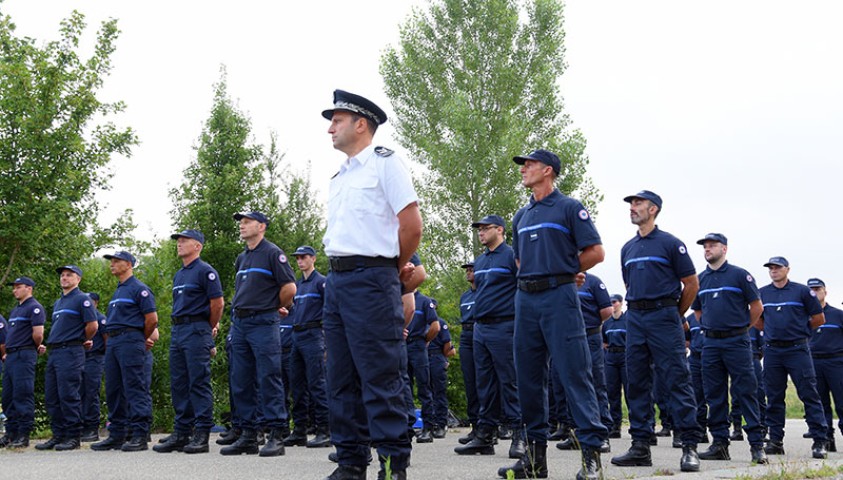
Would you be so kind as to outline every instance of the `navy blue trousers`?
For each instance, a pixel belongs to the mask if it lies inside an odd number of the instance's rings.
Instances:
[[[447,395],[447,360],[440,350],[436,349],[428,350],[430,369],[430,380],[433,408],[431,422],[432,426],[444,428],[447,426],[448,412],[449,405]]]
[[[647,442],[653,433],[653,366],[655,370],[655,375],[662,380],[669,395],[669,404],[668,409],[674,422],[674,428],[680,430],[683,445],[695,446],[701,437],[702,432],[696,418],[696,404],[686,357],[684,332],[680,316],[675,308],[660,308],[662,309],[644,311],[631,309],[627,311],[629,324],[627,337],[626,360],[629,385],[629,400],[630,432],[633,439]]]
[[[308,424],[311,411],[316,428],[328,429],[328,408],[325,363],[325,344],[324,335],[321,328],[314,328],[299,332],[293,332],[293,345],[290,357],[290,384],[292,392],[293,402],[292,414],[294,423],[298,429]]]
[[[78,438],[82,431],[80,390],[85,359],[84,347],[77,345],[50,349],[45,376],[45,406],[51,422],[52,435],[56,438]]]
[[[275,312],[239,318],[233,314],[231,332],[232,364],[231,389],[236,411],[243,428],[256,430],[260,428],[275,429],[285,427],[288,423],[285,392],[283,387],[282,374],[281,348],[279,326],[280,316]]]
[[[706,397],[703,378],[702,356],[701,352],[691,352],[688,361],[695,398],[697,406],[697,422],[704,433],[708,427],[709,406]]]
[[[601,423],[599,406],[594,387],[590,352],[575,284],[566,284],[546,291],[529,293],[518,290],[515,299],[516,318],[515,333],[515,353],[519,384],[519,393],[526,426],[527,439],[541,445],[546,444],[548,431],[548,355],[552,360],[556,377],[563,385],[580,444],[594,448],[599,448],[608,435],[607,427]]]
[[[149,380],[144,333],[138,330],[130,330],[118,336],[108,338],[105,360],[106,396],[109,413],[109,433],[117,438],[124,438],[129,436],[146,438],[149,432],[152,415],[151,397],[149,391]]]
[[[548,365],[548,393],[549,415],[550,428],[553,429],[554,422],[565,428],[574,429],[574,421],[569,410],[564,387],[558,376],[554,374],[555,370],[552,360],[549,360]]]
[[[175,432],[189,434],[195,429],[199,431],[209,431],[213,425],[213,394],[211,386],[210,350],[214,346],[210,324],[206,322],[195,322],[172,326],[169,356],[172,403],[175,411]]]
[[[100,427],[100,393],[104,368],[104,352],[86,352],[81,389],[81,410],[83,430],[98,430]]]
[[[843,411],[843,357],[836,357],[825,359],[813,359],[817,380],[817,387],[819,396],[822,404],[828,430],[828,438],[833,440],[834,432],[833,411],[837,413],[838,419],[838,426],[843,432],[843,421],[840,416]],[[832,396],[834,407],[832,412]]]
[[[381,463],[389,457],[393,470],[405,470],[412,446],[406,426],[408,422],[407,405],[403,398],[405,385],[401,372],[404,321],[400,282],[396,268],[376,267],[343,272],[331,272],[327,280],[323,317],[327,354],[327,383],[332,443],[336,446],[338,459],[341,465],[366,466],[370,439],[372,446],[376,447]]]
[[[794,383],[799,398],[804,404],[806,419],[811,437],[815,440],[825,441],[827,437],[827,427],[824,411],[817,390],[817,382],[808,344],[785,347],[775,347],[768,344],[765,350],[764,367],[764,378],[768,403],[767,408],[767,424],[769,428],[769,436],[772,441],[782,441],[784,437],[784,429],[786,408],[785,403],[785,396],[788,374]]]
[[[460,336],[459,349],[460,364],[463,375],[467,405],[466,409],[468,420],[472,426],[477,424],[479,417],[479,403],[476,382],[476,374],[473,344],[473,330],[463,330]]]
[[[605,359],[601,332],[587,337],[588,344],[591,356],[592,372],[594,387],[598,402],[600,413],[601,423],[608,428],[612,425],[613,421],[609,407],[605,370]]]
[[[474,355],[478,396],[480,403],[479,419],[478,424],[491,428],[499,424],[508,426],[517,432],[521,432],[521,409],[519,405],[519,394],[517,386],[515,363],[513,353],[513,339],[515,327],[514,320],[493,324],[475,324],[474,337]]]
[[[611,429],[619,431],[621,428],[623,416],[622,405],[622,400],[628,404],[627,393],[629,388],[628,383],[625,359],[625,352],[607,352],[605,355],[607,394],[610,406],[610,411],[612,419]]]
[[[749,336],[745,335],[721,339],[715,338],[706,338],[702,356],[702,368],[705,396],[710,405],[709,427],[715,440],[722,443],[729,444],[729,402],[727,393],[729,389],[729,379],[731,379],[733,395],[741,406],[741,413],[746,422],[744,429],[747,433],[750,445],[759,446],[763,443],[763,428],[761,423],[757,395],[758,388],[753,363]]]
[[[2,394],[2,405],[3,411],[7,418],[6,425],[7,432],[11,434],[27,435],[33,430],[35,404],[34,399],[35,369],[37,352],[33,349],[7,353],[6,359],[3,365]]]
[[[434,415],[433,398],[431,387],[431,380],[429,359],[427,345],[423,338],[407,338],[408,371],[415,383],[416,391],[417,396],[421,405],[421,410],[422,418],[425,428],[435,425]]]
[[[403,391],[404,403],[407,410],[407,417],[408,431],[411,437],[415,434],[413,428],[417,420],[416,411],[413,393],[413,383],[409,375],[406,342],[402,340],[399,366],[401,377],[403,384]]]

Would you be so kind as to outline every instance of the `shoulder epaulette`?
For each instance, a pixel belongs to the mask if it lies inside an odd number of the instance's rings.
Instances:
[[[384,157],[388,157],[390,156],[395,152],[385,147],[379,146],[374,149],[374,152],[379,156]]]

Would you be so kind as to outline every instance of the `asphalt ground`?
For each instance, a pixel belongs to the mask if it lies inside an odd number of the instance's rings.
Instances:
[[[38,451],[34,449],[35,441],[26,449],[18,451],[0,449],[0,478],[17,480],[34,479],[145,479],[156,480],[179,479],[323,479],[337,466],[326,459],[332,448],[309,449],[302,447],[287,447],[285,457],[261,458],[256,455],[225,457],[218,453],[221,447],[212,442],[218,437],[213,433],[210,453],[190,455],[179,453],[161,454],[150,451],[132,453],[116,452],[94,452],[85,443],[80,450],[68,452]],[[627,432],[623,431],[623,439],[612,439],[612,453],[602,455],[605,479],[621,479],[671,476],[678,479],[716,479],[743,476],[758,477],[770,472],[779,473],[784,469],[795,471],[802,468],[817,468],[823,464],[836,468],[843,465],[843,453],[830,453],[827,460],[821,461],[811,459],[811,440],[801,438],[807,428],[803,420],[789,420],[787,424],[784,456],[771,456],[769,466],[751,466],[748,442],[733,442],[730,448],[732,461],[703,461],[700,473],[683,473],[678,469],[681,450],[672,448],[670,438],[659,438],[659,445],[651,448],[654,466],[650,467],[614,467],[609,461],[611,457],[625,452],[631,443]],[[497,478],[497,468],[515,462],[507,457],[509,440],[498,445],[494,456],[458,456],[453,452],[458,437],[466,433],[467,429],[451,429],[446,438],[429,444],[413,445],[411,466],[408,470],[408,479],[437,479],[476,480]],[[557,450],[552,442],[548,452],[549,478],[563,479],[574,478],[580,467],[579,452]],[[376,479],[377,465],[369,467],[368,479]],[[154,435],[153,442],[162,436]],[[700,445],[700,452],[708,446]]]

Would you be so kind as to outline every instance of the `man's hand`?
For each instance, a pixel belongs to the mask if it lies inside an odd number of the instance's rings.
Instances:
[[[289,313],[288,309],[284,307],[280,307],[278,310],[279,313],[282,318],[286,317],[290,314]]]
[[[85,350],[89,350],[91,349],[93,345],[93,341],[91,340],[86,340],[83,344],[83,346]]]
[[[147,351],[151,350],[154,346],[155,344],[155,340],[154,340],[150,337],[151,338],[147,338],[145,342],[146,349]]]
[[[399,271],[399,277],[402,283],[402,284],[406,284],[412,277],[415,270],[415,266],[412,262],[407,262]]]
[[[576,286],[579,288],[580,287],[585,283],[585,279],[586,277],[585,273],[581,272],[576,274],[575,279]]]
[[[37,347],[37,351],[38,355],[43,355],[47,350],[46,346],[42,344]]]
[[[214,327],[212,330],[212,338],[216,338],[219,332],[219,328],[218,327]]]

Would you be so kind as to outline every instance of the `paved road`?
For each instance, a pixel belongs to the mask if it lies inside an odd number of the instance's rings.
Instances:
[[[159,454],[152,451],[133,453],[91,451],[86,444],[79,452],[39,452],[32,447],[22,451],[0,450],[0,477],[7,479],[148,479],[152,480],[185,479],[322,479],[336,467],[326,459],[331,449],[288,448],[285,457],[263,458],[255,456],[225,457],[218,454],[219,446],[213,444],[211,454],[189,455],[179,453]],[[802,420],[790,420],[785,443],[786,456],[774,456],[770,466],[750,466],[749,448],[747,442],[736,442],[730,447],[732,462],[703,462],[701,473],[681,474],[678,467],[681,450],[670,447],[670,439],[660,439],[661,445],[652,448],[654,467],[617,468],[609,464],[610,457],[627,450],[630,437],[612,441],[613,454],[603,455],[605,479],[643,478],[674,473],[673,478],[702,479],[730,478],[739,474],[760,475],[769,470],[780,471],[784,461],[797,467],[818,466],[823,462],[812,460],[810,454],[811,441],[800,437],[807,428]],[[412,465],[408,472],[411,479],[443,479],[474,480],[497,478],[496,469],[513,461],[507,459],[508,442],[504,442],[493,456],[459,457],[452,452],[458,437],[465,433],[464,428],[449,431],[448,437],[430,444],[414,445]],[[550,478],[573,478],[579,468],[579,452],[561,452],[552,447],[549,456]],[[831,453],[826,463],[834,466],[843,465],[843,453]],[[369,469],[368,479],[375,479],[377,471],[374,466]]]

